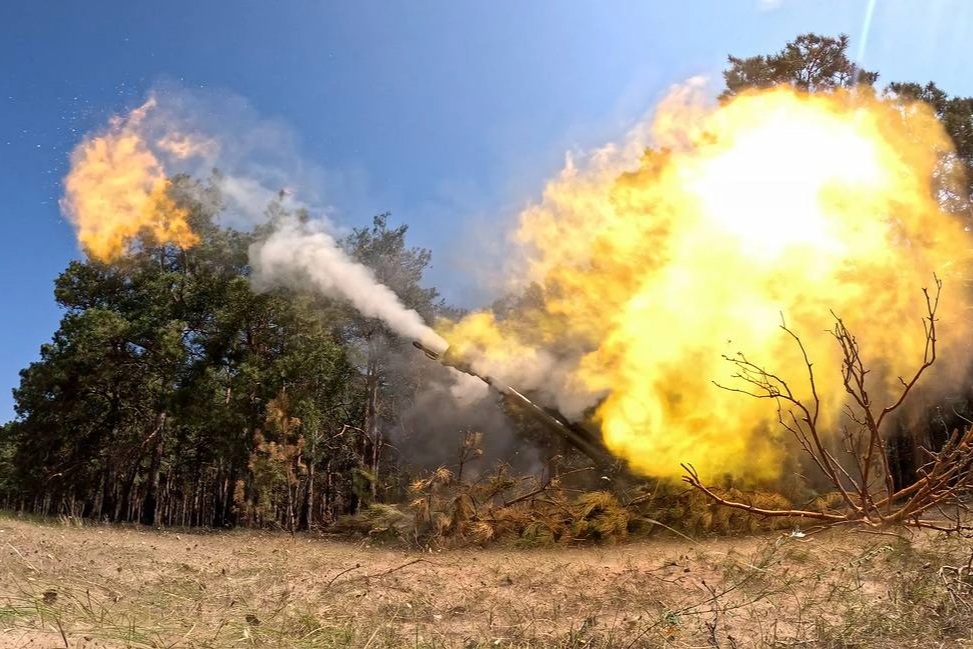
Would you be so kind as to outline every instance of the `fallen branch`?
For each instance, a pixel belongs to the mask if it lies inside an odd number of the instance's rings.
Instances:
[[[711,499],[722,506],[745,511],[752,514],[767,517],[794,517],[837,522],[844,521],[848,517],[838,514],[831,514],[806,510],[786,509],[765,509],[756,507],[750,504],[727,500],[717,494],[701,482],[695,469],[691,464],[680,464],[686,473],[682,480],[706,495]]]

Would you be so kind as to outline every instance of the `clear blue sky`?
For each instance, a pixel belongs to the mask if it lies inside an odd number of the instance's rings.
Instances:
[[[591,147],[618,137],[672,85],[693,75],[718,77],[727,56],[774,52],[800,32],[849,33],[856,55],[861,44],[868,0],[683,0],[679,1],[443,0],[332,2],[305,0],[170,0],[160,3],[107,0],[4,0],[0,5],[0,211],[4,248],[0,258],[0,422],[13,416],[10,389],[56,328],[60,314],[52,298],[53,279],[78,252],[71,229],[56,205],[69,153],[85,132],[103,125],[108,116],[135,106],[160,81],[225,90],[245,97],[260,115],[286,122],[299,136],[302,156],[333,174],[338,221],[352,226],[385,209],[411,226],[412,243],[433,249],[435,267],[429,279],[456,302],[473,300],[467,268],[475,224],[501,221],[541,191],[545,179],[561,166],[566,149]],[[876,0],[863,63],[882,72],[881,80],[934,80],[952,94],[973,95],[969,43],[973,41],[973,3],[968,0]]]

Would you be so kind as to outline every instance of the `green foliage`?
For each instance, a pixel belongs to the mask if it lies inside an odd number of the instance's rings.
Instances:
[[[862,70],[847,55],[849,40],[847,35],[828,37],[809,33],[798,36],[794,41],[788,42],[782,50],[774,54],[753,56],[748,58],[728,57],[729,67],[723,72],[726,88],[720,99],[727,99],[750,88],[766,88],[778,85],[791,85],[801,90],[812,92],[826,91],[860,85],[871,86],[878,80],[878,73]]]
[[[955,153],[946,156],[937,175],[939,190],[938,194],[945,209],[954,213],[970,216],[970,198],[973,193],[973,97],[951,97],[932,82],[922,85],[915,83],[890,83],[887,91],[898,98],[926,103],[931,107],[955,146]]]
[[[397,410],[385,392],[403,376],[384,355],[394,338],[376,321],[362,318],[340,303],[284,290],[255,294],[249,283],[248,247],[267,232],[266,226],[246,234],[216,225],[219,197],[215,187],[180,178],[172,184],[172,198],[189,210],[200,244],[185,250],[143,238],[132,254],[113,264],[76,260],[56,279],[55,297],[66,312],[51,342],[42,347],[39,360],[23,370],[15,395],[17,419],[3,427],[0,442],[0,504],[26,511],[148,523],[225,526],[239,523],[293,529],[315,527],[374,500],[379,466],[384,459],[381,431],[395,423]],[[436,308],[436,291],[418,286],[430,254],[405,247],[406,227],[389,228],[384,214],[370,230],[356,230],[345,243],[348,251],[366,263],[409,304],[429,311]],[[285,215],[279,204],[269,206],[271,220]]]
[[[386,451],[388,431],[397,425],[400,415],[408,409],[427,372],[433,369],[424,359],[411,355],[417,362],[404,362],[409,356],[410,342],[395,334],[380,320],[360,316],[344,306],[345,316],[341,335],[349,356],[362,378],[363,402],[359,424],[365,441],[363,456],[364,467],[353,475],[356,488],[367,487],[367,491],[360,491],[357,497],[367,502],[374,502],[384,497],[400,497],[402,493],[391,493],[391,486],[398,482],[394,465]],[[424,288],[421,284],[422,278],[431,261],[431,252],[425,249],[408,247],[406,243],[407,225],[390,228],[387,213],[374,217],[371,228],[357,228],[341,243],[350,256],[371,269],[379,282],[393,290],[404,306],[416,311],[429,323],[446,308],[435,288]]]
[[[14,422],[9,422],[0,426],[0,494],[4,493],[8,493],[14,489],[13,474],[14,476],[14,448],[13,435],[15,426]]]

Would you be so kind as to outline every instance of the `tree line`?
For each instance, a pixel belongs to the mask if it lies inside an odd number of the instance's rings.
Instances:
[[[248,247],[283,215],[280,205],[270,205],[270,223],[249,233],[217,226],[218,189],[182,177],[173,184],[173,197],[191,212],[191,224],[201,243],[187,250],[142,239],[133,254],[118,262],[73,261],[55,281],[55,298],[65,313],[51,342],[41,347],[39,360],[22,370],[20,385],[14,391],[16,419],[3,427],[0,439],[0,498],[4,507],[37,513],[169,525],[277,525],[300,530],[323,524],[395,489],[395,475],[385,475],[387,460],[382,432],[387,430],[407,390],[418,381],[417,371],[389,361],[394,347],[402,344],[379,322],[361,317],[336,301],[282,289],[257,293],[249,285]],[[349,254],[367,265],[411,307],[430,319],[444,306],[435,290],[420,287],[430,253],[406,245],[406,226],[391,227],[387,215],[379,215],[370,227],[355,229],[341,244]]]

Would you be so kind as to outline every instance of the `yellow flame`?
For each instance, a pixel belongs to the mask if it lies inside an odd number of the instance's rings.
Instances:
[[[681,96],[662,103],[650,128],[656,146],[633,164],[623,156],[626,146],[604,149],[584,169],[572,163],[547,186],[541,203],[523,211],[515,238],[527,256],[525,279],[543,286],[543,300],[505,320],[477,314],[444,328],[445,336],[473,357],[474,366],[515,383],[523,374],[514,364],[545,350],[561,358],[565,376],[530,386],[544,392],[585,391],[608,447],[643,474],[678,476],[681,462],[692,462],[705,478],[728,474],[765,482],[779,477],[783,456],[776,406],[771,400],[753,399],[717,386],[742,387],[725,356],[739,353],[784,377],[800,398],[808,398],[807,368],[795,343],[780,328],[782,318],[801,338],[814,365],[825,427],[838,423],[845,397],[835,340],[827,334],[836,312],[859,338],[879,402],[896,380],[922,362],[925,339],[921,319],[925,312],[922,291],[938,272],[945,285],[939,316],[941,356],[956,355],[967,332],[965,285],[970,267],[970,240],[958,220],[940,211],[931,180],[950,142],[930,110],[862,94],[810,95],[776,89],[743,95],[725,105],[707,109]]]
[[[147,230],[158,243],[173,243],[182,247],[190,247],[199,241],[188,223],[188,212],[173,201],[168,192],[169,184],[163,165],[151,149],[141,127],[146,116],[155,106],[155,100],[151,99],[127,116],[113,118],[105,132],[85,139],[72,153],[70,171],[65,180],[65,195],[61,202],[62,208],[76,227],[79,243],[90,256],[107,263],[126,253],[138,235]]]

